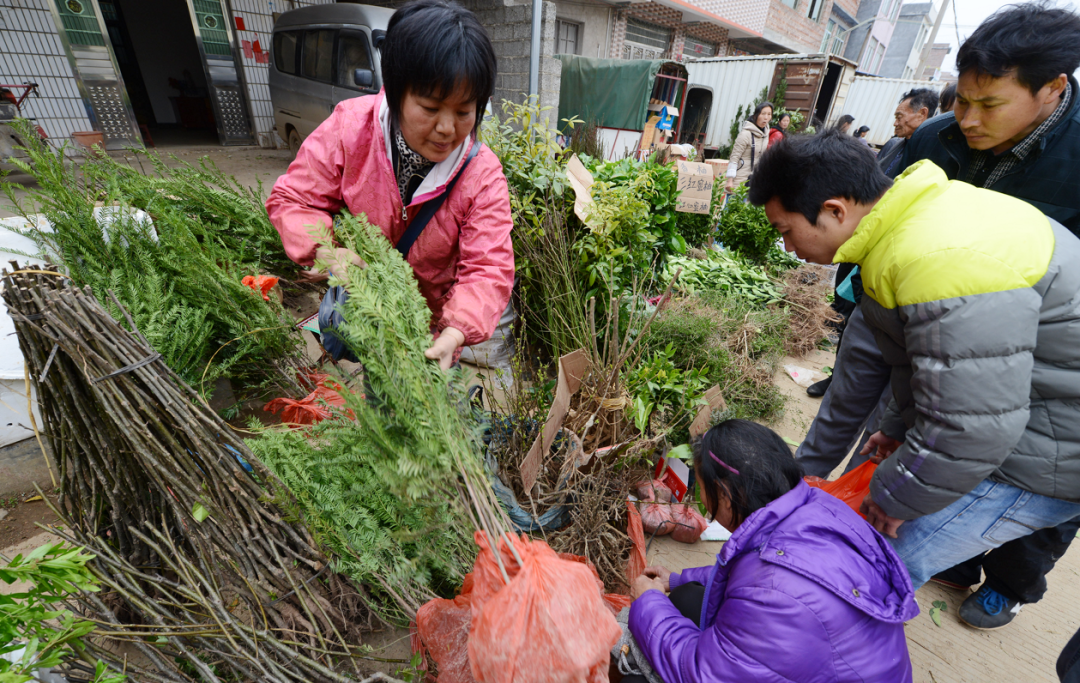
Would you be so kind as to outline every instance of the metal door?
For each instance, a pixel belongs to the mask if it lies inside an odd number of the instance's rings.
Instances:
[[[212,102],[219,139],[222,145],[245,145],[254,143],[253,127],[234,34],[226,17],[230,15],[222,5],[222,0],[186,0],[190,12]]]
[[[71,64],[93,128],[104,135],[106,149],[114,149],[142,145],[137,123],[105,28],[105,24],[96,0],[53,0],[49,4],[63,46]]]

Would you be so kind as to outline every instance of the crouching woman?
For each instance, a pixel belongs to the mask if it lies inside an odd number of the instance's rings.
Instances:
[[[509,300],[514,278],[514,260],[510,235],[512,224],[507,181],[496,155],[478,140],[479,126],[495,85],[496,60],[490,40],[473,14],[450,0],[417,0],[402,7],[391,17],[381,52],[384,90],[377,95],[347,99],[303,143],[288,172],[277,181],[266,204],[271,221],[279,233],[288,257],[305,267],[318,260],[340,277],[348,267],[364,266],[360,258],[346,249],[317,246],[310,235],[311,225],[333,226],[333,215],[347,208],[353,215],[363,213],[408,260],[430,310],[435,341],[425,355],[448,368],[460,347],[488,340]]]
[[[661,680],[665,683],[712,681],[757,682],[861,681],[905,682],[913,679],[903,623],[918,614],[908,573],[889,543],[843,502],[805,483],[786,443],[771,430],[746,420],[728,420],[709,430],[696,450],[694,464],[705,505],[713,517],[733,533],[712,566],[676,572],[653,566],[634,583],[628,628],[654,672],[622,679],[626,683]]]

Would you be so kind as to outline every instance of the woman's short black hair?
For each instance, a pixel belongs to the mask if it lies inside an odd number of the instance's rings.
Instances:
[[[771,102],[767,101],[763,101],[756,106],[748,120],[756,126],[758,118],[761,113],[765,108],[769,108],[770,110],[775,111],[775,108]]]
[[[798,484],[803,475],[787,444],[771,429],[746,420],[731,419],[720,423],[709,430],[696,445],[694,455],[694,468],[706,490],[710,515],[715,518],[719,499],[718,491],[730,500],[734,524],[740,524],[754,512],[785,494]],[[710,453],[725,463],[728,467],[717,462]]]
[[[492,96],[497,70],[496,57],[489,37],[472,12],[450,0],[416,0],[403,6],[392,15],[381,50],[381,61],[384,87],[392,120],[396,123],[400,120],[402,105],[407,92],[424,97],[433,96],[440,99],[449,95],[459,86],[464,87],[476,104],[476,121],[474,130],[478,129],[488,102]]]
[[[959,48],[956,60],[958,73],[962,75],[972,70],[978,76],[1002,77],[1015,68],[1015,78],[1035,94],[1049,82],[1061,74],[1072,75],[1080,65],[1080,16],[1069,9],[1056,8],[1045,2],[1031,2],[1003,7],[982,23]]]
[[[777,122],[781,121],[785,118],[791,119],[791,113],[783,110],[777,118]]]
[[[869,126],[863,125],[853,132],[853,137],[857,138],[861,138],[864,134],[870,130]]]
[[[838,128],[845,125],[845,124],[849,124],[853,123],[855,119],[852,115],[846,114],[841,116],[836,125]]]
[[[870,203],[881,197],[892,185],[892,181],[882,172],[872,151],[852,137],[833,128],[811,136],[791,136],[768,148],[757,163],[750,186],[749,201],[756,205],[763,205],[776,196],[787,211],[802,213],[811,224],[815,224],[822,206],[826,200],[840,197],[860,203]]]
[[[951,111],[955,103],[956,97],[956,83],[949,83],[941,92],[939,98],[939,111],[943,113]]]

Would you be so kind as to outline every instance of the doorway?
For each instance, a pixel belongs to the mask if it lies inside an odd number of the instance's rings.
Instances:
[[[686,103],[682,125],[680,143],[693,145],[700,149],[705,140],[710,113],[712,109],[713,95],[712,90],[704,87],[691,87],[687,94]]]
[[[98,0],[113,49],[145,146],[165,147],[216,146],[220,144],[214,112],[200,53],[186,0]]]
[[[841,64],[829,61],[813,111],[813,125],[820,127],[826,120],[838,86],[843,68]]]

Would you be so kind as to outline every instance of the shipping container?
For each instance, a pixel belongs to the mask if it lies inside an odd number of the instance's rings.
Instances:
[[[839,115],[848,114],[854,117],[853,129],[865,125],[870,128],[866,138],[872,145],[881,146],[893,137],[893,126],[895,110],[903,94],[915,88],[930,88],[938,92],[944,87],[944,83],[921,80],[883,78],[861,75],[856,76],[849,90]]]
[[[683,142],[693,142],[694,133],[700,134],[707,154],[730,144],[730,129],[739,106],[755,105],[763,88],[768,88],[769,97],[774,95],[782,72],[786,75],[788,86],[786,98],[786,109],[801,111],[809,120],[830,121],[840,115],[835,112],[841,107],[855,76],[855,64],[837,55],[811,54],[779,54],[773,55],[701,59],[688,62],[689,86],[687,113],[681,137]],[[708,111],[703,117],[700,111]]]

